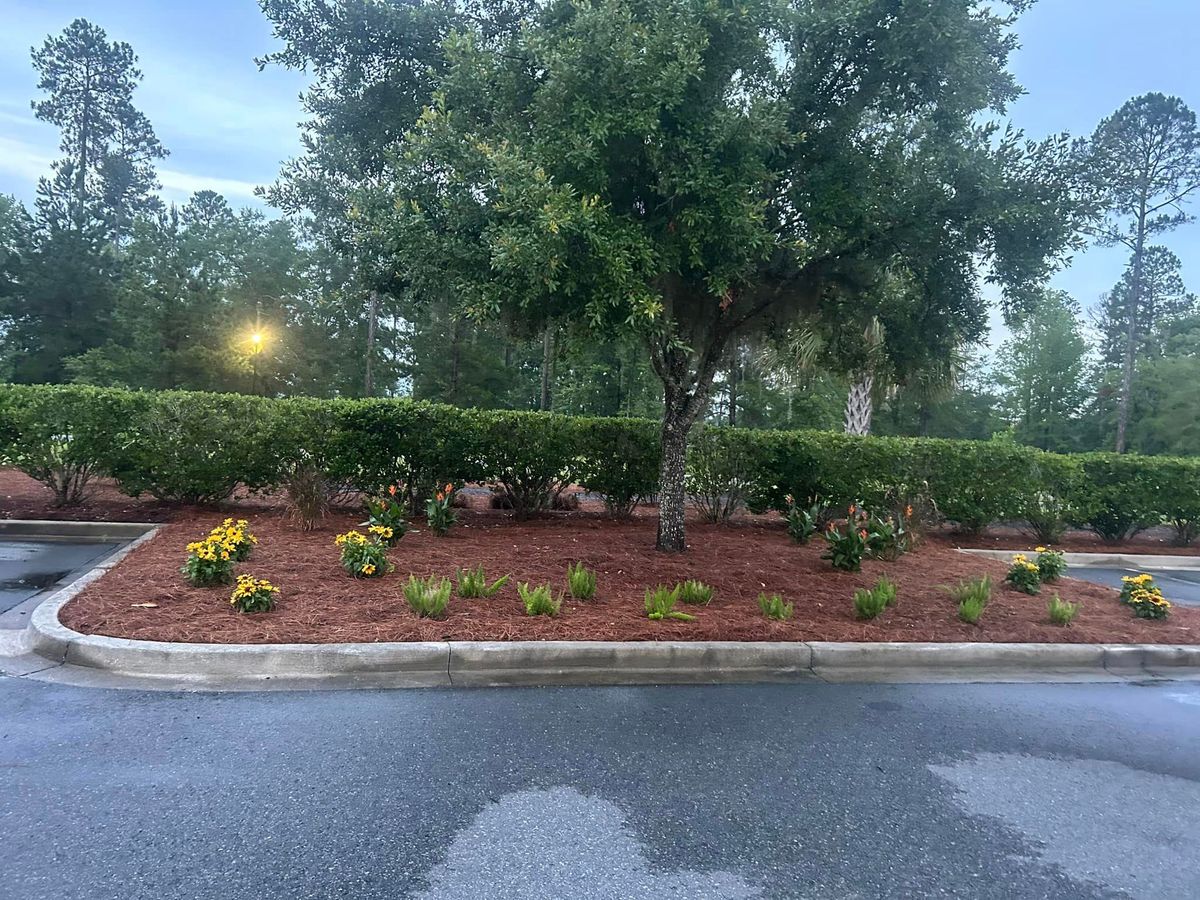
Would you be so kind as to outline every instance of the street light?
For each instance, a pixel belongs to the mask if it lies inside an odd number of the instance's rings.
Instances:
[[[250,338],[252,362],[252,394],[258,394],[258,359],[263,347],[265,336],[261,331],[256,330],[250,334]]]

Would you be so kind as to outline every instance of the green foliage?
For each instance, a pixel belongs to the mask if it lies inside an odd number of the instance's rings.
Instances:
[[[660,621],[667,619],[682,621],[694,621],[696,616],[673,609],[681,597],[682,589],[681,585],[677,585],[673,588],[669,588],[663,585],[659,585],[652,589],[646,589],[644,597],[644,606],[648,619]]]
[[[977,624],[991,598],[992,584],[990,576],[985,575],[979,578],[961,581],[956,585],[947,589],[950,595],[958,603],[958,617],[969,624]]]
[[[806,544],[816,530],[823,516],[825,508],[818,498],[813,498],[808,508],[802,508],[797,505],[791,495],[787,495],[784,499],[786,506],[784,513],[788,534],[795,543]]]
[[[714,595],[714,588],[698,580],[688,579],[677,586],[679,590],[679,601],[688,605],[709,605]]]
[[[340,562],[344,569],[355,578],[381,577],[391,571],[394,567],[387,558],[387,545],[374,535],[366,536],[354,529],[346,533],[337,535],[334,542],[340,551]]]
[[[1078,614],[1078,604],[1064,601],[1056,594],[1050,600],[1048,604],[1048,615],[1052,623],[1061,626],[1068,626]]]
[[[1068,567],[1063,553],[1039,546],[1036,550],[1038,554],[1035,561],[1041,582],[1048,583],[1056,581],[1065,573]]]
[[[822,536],[829,546],[821,558],[829,560],[834,568],[846,571],[857,572],[861,570],[862,560],[868,549],[868,532],[855,507],[851,505],[849,519],[840,527],[832,523]]]
[[[380,539],[391,546],[398,542],[408,530],[408,523],[406,519],[404,506],[397,498],[398,489],[392,484],[387,490],[378,496],[368,496],[363,500],[368,519],[359,526],[383,528],[389,530],[391,534]]]
[[[1129,592],[1126,602],[1137,618],[1159,620],[1167,618],[1170,614],[1172,606],[1162,594],[1160,589],[1154,585],[1135,587]]]
[[[235,559],[233,550],[221,542],[207,538],[201,541],[189,543],[186,548],[188,555],[180,570],[186,581],[194,587],[202,587],[233,583]]]
[[[1025,554],[1015,554],[1012,559],[1010,567],[1005,577],[1005,582],[1011,585],[1017,590],[1030,595],[1036,595],[1040,590],[1042,579],[1037,563],[1030,561]]]
[[[865,517],[866,543],[867,554],[873,558],[891,561],[896,560],[910,548],[910,538],[902,519],[898,520],[892,516],[884,517],[872,514]]]
[[[793,604],[784,602],[778,594],[759,593],[757,601],[760,612],[766,617],[773,620],[782,621],[791,619],[794,612]]]
[[[269,611],[273,609],[278,599],[279,589],[266,579],[257,579],[252,575],[244,574],[238,576],[235,588],[230,597],[230,603],[235,610],[242,613],[257,613]]]
[[[592,419],[578,419],[576,431],[579,457],[577,468],[580,483],[586,490],[602,494],[608,514],[624,517],[631,515],[636,502],[656,494],[661,456],[657,423],[634,419]]]
[[[553,595],[551,586],[547,584],[532,588],[528,583],[518,583],[517,589],[527,615],[533,616],[537,615],[556,616],[561,608],[561,599],[556,600]]]
[[[594,597],[596,590],[596,574],[585,567],[582,562],[577,562],[568,566],[567,573],[568,589],[572,597],[583,600],[588,600]]]
[[[485,598],[492,597],[507,584],[512,575],[507,574],[497,579],[489,585],[482,564],[474,569],[457,569],[455,574],[458,595],[463,599]]]
[[[438,536],[445,536],[457,521],[457,511],[453,508],[454,496],[454,484],[448,483],[439,489],[426,503],[426,523],[430,530]]]
[[[896,602],[897,592],[896,585],[885,577],[881,577],[874,587],[870,589],[858,589],[854,592],[853,601],[856,616],[861,619],[867,620],[875,618]]]
[[[690,441],[686,486],[688,495],[704,517],[711,522],[726,522],[748,499],[754,486],[761,480],[763,449],[756,432],[736,429],[707,427],[697,431]]]
[[[449,579],[432,576],[422,580],[411,574],[403,589],[404,597],[410,608],[419,618],[439,619],[444,617],[451,593],[451,583]]]
[[[1148,527],[1157,524],[1164,514],[1160,509],[1163,497],[1175,487],[1164,482],[1165,475],[1162,460],[1110,453],[1090,453],[1075,457],[1082,473],[1073,500],[1080,521],[1107,542],[1118,542],[1132,537]],[[1200,477],[1200,467],[1191,468],[1193,478]]]

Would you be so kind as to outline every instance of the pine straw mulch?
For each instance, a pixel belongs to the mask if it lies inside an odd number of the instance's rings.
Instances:
[[[1200,643],[1200,609],[1176,608],[1167,622],[1136,621],[1111,589],[1066,579],[1034,598],[1000,587],[1006,563],[961,554],[935,540],[894,562],[866,561],[861,574],[837,572],[820,558],[825,542],[793,546],[778,520],[748,519],[722,527],[690,522],[688,553],[664,555],[653,550],[655,523],[651,516],[618,523],[590,511],[557,513],[529,522],[515,522],[508,513],[477,510],[462,512],[461,525],[443,539],[430,535],[419,521],[390,554],[397,571],[381,579],[354,580],[340,568],[332,536],[357,524],[359,515],[340,514],[327,519],[320,530],[304,534],[277,510],[244,510],[261,543],[238,571],[269,578],[283,589],[278,607],[271,613],[244,616],[230,609],[228,588],[195,589],[184,584],[179,573],[185,542],[205,533],[224,513],[177,509],[172,524],[66,606],[61,620],[78,631],[139,639],[228,643],[482,640],[742,640],[1111,642]],[[445,620],[416,619],[404,602],[400,587],[409,574],[451,576],[456,567],[481,565],[492,578],[511,572],[514,580],[492,599],[452,600]],[[566,565],[578,559],[598,572],[598,598],[589,602],[565,601],[558,618],[526,617],[514,586],[518,580],[564,587]],[[695,622],[652,622],[644,616],[643,593],[647,587],[696,577],[717,588],[710,607],[687,609],[699,616]],[[988,572],[998,586],[978,628],[956,620],[954,603],[939,586]],[[856,621],[850,600],[854,588],[870,586],[883,573],[899,584],[899,603],[874,622]],[[760,615],[755,601],[760,591],[777,592],[795,604],[795,617],[789,622],[770,622]],[[1062,629],[1047,622],[1046,599],[1055,593],[1082,605],[1074,625]]]

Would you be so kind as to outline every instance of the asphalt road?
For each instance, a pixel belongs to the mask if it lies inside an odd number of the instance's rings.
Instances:
[[[1,538],[0,543],[0,614],[6,612],[54,585],[69,580],[68,576],[82,573],[120,546],[120,542],[73,541]],[[7,627],[17,627],[7,623]]]
[[[1135,575],[1143,571],[1153,575],[1156,583],[1162,590],[1165,597],[1173,603],[1189,606],[1200,606],[1200,570],[1130,569],[1084,566],[1071,566],[1066,573],[1071,577],[1121,589],[1121,577]]]
[[[36,898],[614,898],[648,898],[1100,897],[1193,898],[1200,894],[1200,683],[1048,685],[830,685],[192,694],[82,688],[0,677],[0,893],[9,900]]]

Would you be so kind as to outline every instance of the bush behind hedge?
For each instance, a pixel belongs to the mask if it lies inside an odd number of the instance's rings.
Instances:
[[[508,495],[519,516],[537,514],[565,484],[575,482],[603,496],[612,513],[627,514],[636,502],[656,494],[660,452],[658,423],[649,420],[572,417],[540,413],[465,409],[404,399],[292,400],[186,392],[133,392],[77,386],[0,386],[0,460],[54,487],[73,475],[110,474],[127,494],[147,493],[164,500],[204,503],[225,499],[238,484],[261,491],[283,486],[300,461],[320,466],[329,482],[373,493],[397,482],[416,510],[439,483],[495,483]],[[1106,454],[1056,455],[1002,440],[982,442],[706,427],[695,431],[688,463],[688,490],[710,504],[742,501],[752,510],[782,509],[788,493],[802,501],[816,495],[835,508],[858,500],[875,509],[892,509],[906,497],[929,497],[944,517],[968,532],[1030,516],[1033,502],[1050,497],[1074,525],[1088,527],[1107,540],[1119,540],[1164,521],[1173,525],[1182,539],[1194,539],[1200,527],[1200,459]]]

